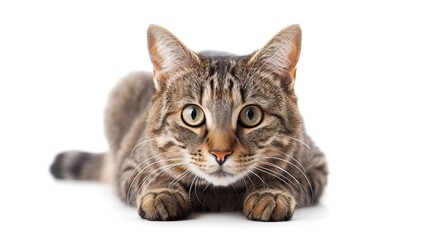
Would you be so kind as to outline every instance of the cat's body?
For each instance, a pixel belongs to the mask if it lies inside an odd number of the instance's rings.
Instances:
[[[185,218],[190,211],[232,211],[241,210],[250,220],[275,221],[290,219],[296,206],[308,206],[318,201],[326,183],[327,168],[324,157],[305,132],[297,106],[293,87],[296,63],[299,55],[301,33],[299,27],[293,25],[279,33],[261,50],[249,56],[236,56],[214,52],[194,53],[188,49],[169,32],[157,26],[151,26],[148,32],[149,51],[154,68],[155,82],[151,74],[141,72],[131,74],[122,80],[113,90],[107,106],[105,119],[106,131],[110,149],[107,154],[95,154],[79,152],[66,152],[59,154],[50,171],[58,178],[87,179],[102,179],[111,180],[116,184],[119,195],[125,202],[137,206],[140,216],[152,220],[171,220]]]

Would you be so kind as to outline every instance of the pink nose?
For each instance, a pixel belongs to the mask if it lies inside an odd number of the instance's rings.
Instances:
[[[227,156],[231,155],[232,153],[233,152],[229,150],[221,151],[213,150],[209,152],[216,157],[216,160],[220,166],[221,165],[226,161]]]

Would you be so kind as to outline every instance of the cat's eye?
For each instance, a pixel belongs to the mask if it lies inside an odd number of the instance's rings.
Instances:
[[[242,109],[239,115],[239,120],[242,125],[246,127],[254,127],[258,125],[262,120],[263,116],[262,110],[258,107],[254,105],[248,105]]]
[[[182,120],[188,125],[193,127],[197,127],[203,124],[205,120],[205,116],[203,111],[199,106],[195,105],[189,105],[185,107],[182,112]]]

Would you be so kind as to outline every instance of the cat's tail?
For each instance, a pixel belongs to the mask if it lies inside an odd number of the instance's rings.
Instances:
[[[107,153],[103,153],[99,154],[86,152],[76,151],[67,151],[59,153],[56,157],[54,161],[50,168],[50,170],[53,176],[58,179],[90,180],[94,180],[110,182],[112,181],[114,174],[111,170],[112,170],[112,164]]]

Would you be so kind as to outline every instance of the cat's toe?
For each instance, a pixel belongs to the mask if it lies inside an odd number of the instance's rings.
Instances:
[[[141,217],[148,220],[159,221],[166,221],[179,220],[184,218],[189,215],[190,211],[190,205],[187,198],[186,193],[181,192],[180,190],[170,189],[164,188],[166,189],[160,189],[149,192],[142,196],[141,200],[138,206],[138,212]]]
[[[294,198],[286,192],[278,190],[263,190],[259,191],[256,191],[248,195],[244,202],[243,208],[243,212],[248,219],[258,221],[285,221],[290,220],[294,212],[296,206],[296,202]]]

